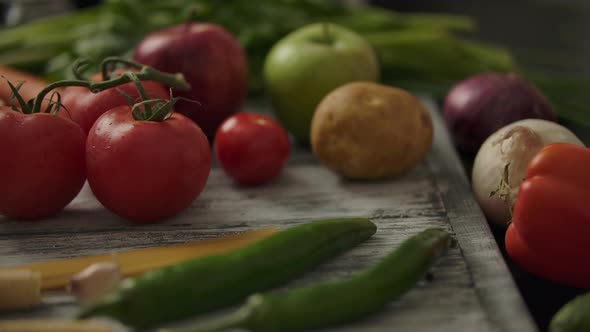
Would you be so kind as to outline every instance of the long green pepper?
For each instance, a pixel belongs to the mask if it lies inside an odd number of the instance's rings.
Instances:
[[[446,252],[454,243],[452,236],[444,229],[430,228],[404,241],[399,248],[387,256],[375,266],[356,276],[345,281],[312,285],[291,290],[252,295],[243,307],[234,313],[210,325],[178,330],[163,330],[159,332],[216,332],[239,328],[254,332],[286,332],[305,331],[342,323],[359,319],[381,308],[411,289],[425,274],[438,258]]]
[[[85,318],[96,316],[106,316],[114,318],[131,327],[142,328],[214,310],[243,300],[250,294],[277,286],[313,268],[322,262],[370,238],[376,231],[376,225],[366,218],[342,218],[315,221],[293,227],[243,248],[226,254],[195,259],[172,266],[151,271],[139,277],[126,280],[117,291],[94,304],[82,309],[78,317]]]

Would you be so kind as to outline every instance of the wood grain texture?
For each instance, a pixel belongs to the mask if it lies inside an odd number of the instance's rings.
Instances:
[[[418,286],[383,310],[361,321],[325,330],[334,331],[382,332],[389,331],[535,331],[534,327],[492,237],[482,214],[473,200],[464,174],[439,117],[434,112],[435,128],[435,143],[427,159],[405,174],[387,181],[365,182],[344,181],[320,165],[306,149],[295,149],[288,167],[278,179],[269,185],[253,188],[236,187],[217,167],[213,169],[205,191],[188,210],[163,223],[152,225],[135,225],[127,223],[102,208],[86,186],[80,195],[62,214],[50,220],[32,223],[19,223],[0,218],[0,266],[83,255],[106,253],[120,249],[137,248],[209,238],[275,225],[285,228],[314,219],[331,217],[362,216],[370,217],[379,227],[375,237],[285,286],[290,287],[314,282],[348,277],[369,266],[397,247],[404,239],[428,227],[444,227],[456,233],[459,245],[440,260],[432,270],[434,280],[421,281]],[[62,293],[52,293],[45,298],[46,305],[35,312],[4,315],[0,318],[29,317],[71,317],[77,307]]]

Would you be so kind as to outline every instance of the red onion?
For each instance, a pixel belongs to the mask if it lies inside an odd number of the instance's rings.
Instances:
[[[522,119],[533,118],[555,121],[556,118],[551,106],[545,97],[532,85],[514,73],[484,73],[466,79],[460,82],[453,87],[445,98],[443,112],[443,117],[455,143],[461,152],[468,153],[475,153],[486,139],[493,133],[506,125]]]

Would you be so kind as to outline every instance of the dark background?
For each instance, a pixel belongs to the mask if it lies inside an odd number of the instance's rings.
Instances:
[[[376,0],[371,3],[401,11],[413,11],[438,12],[466,14],[475,18],[479,28],[475,37],[490,42],[504,45],[521,52],[523,61],[539,63],[544,63],[550,69],[568,70],[574,72],[586,74],[590,73],[590,66],[587,60],[590,53],[590,3],[584,0],[472,0],[468,1],[434,0],[413,1],[409,0]],[[544,50],[544,54],[552,54],[548,59],[546,55],[542,56],[531,50]]]

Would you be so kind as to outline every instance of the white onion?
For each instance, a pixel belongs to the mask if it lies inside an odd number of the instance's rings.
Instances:
[[[517,196],[518,188],[525,176],[527,167],[530,161],[542,147],[552,143],[561,142],[570,143],[582,146],[584,145],[570,130],[554,122],[537,119],[524,119],[510,124],[500,129],[493,134],[483,143],[476,156],[472,171],[472,187],[476,199],[489,221],[504,228],[508,225],[511,218],[511,211],[512,205]],[[506,167],[508,172],[507,183],[509,190],[504,201],[498,194],[490,195],[498,190]]]

